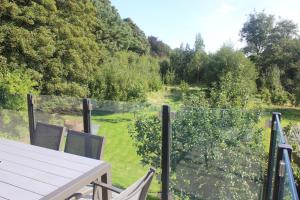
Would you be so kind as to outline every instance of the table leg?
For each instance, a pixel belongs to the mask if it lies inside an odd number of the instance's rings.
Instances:
[[[107,184],[110,185],[112,184],[111,178],[111,174],[110,171],[105,174],[101,176],[101,180],[102,182]],[[106,189],[102,189],[102,200],[111,200],[112,196],[111,191],[110,191]]]
[[[112,198],[111,190],[110,192],[109,190],[99,187],[95,187],[94,185],[93,199],[96,200],[111,200]],[[109,169],[107,172],[99,177],[97,181],[105,183],[109,185],[113,184],[112,183],[111,178],[111,173]]]

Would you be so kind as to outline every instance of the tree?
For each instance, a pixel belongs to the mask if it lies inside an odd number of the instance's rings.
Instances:
[[[113,99],[132,100],[136,98],[144,98],[147,91],[156,89],[160,87],[158,63],[147,57],[138,57],[134,54],[147,55],[150,47],[146,37],[142,30],[130,19],[122,20],[117,11],[111,4],[109,0],[80,0],[76,1],[50,0],[41,1],[37,0],[19,1],[2,0],[0,7],[0,72],[25,71],[30,71],[31,77],[40,86],[33,88],[39,90],[41,94],[58,95],[66,95],[78,97],[91,97],[99,99],[109,98]],[[154,81],[140,80],[134,77],[129,85],[121,73],[115,73],[113,78],[106,67],[118,63],[126,66],[114,66],[113,71],[124,72],[124,68],[128,66],[128,73],[135,77],[141,77],[139,73],[151,74]],[[140,67],[129,68],[126,61],[122,60],[117,61],[114,59],[127,59],[135,61]],[[119,88],[128,88],[120,92],[114,92]],[[119,82],[113,84],[108,80],[116,80]],[[118,56],[121,54],[128,54],[125,56]],[[141,85],[136,81],[142,81]]]
[[[166,79],[166,77],[168,73],[171,69],[170,70],[170,65],[169,61],[165,60],[164,60],[160,62],[160,71],[161,77],[165,84],[167,82]]]
[[[227,74],[225,73],[230,72],[236,75],[243,75],[245,79],[253,81],[256,78],[257,74],[255,66],[241,51],[236,51],[232,48],[230,47],[224,46],[218,50],[215,54],[210,54],[210,59],[206,67],[205,72],[207,77],[205,78],[211,82],[219,82],[219,81],[223,74]]]
[[[273,15],[268,15],[263,12],[259,13],[255,12],[254,14],[250,14],[248,20],[244,25],[241,31],[241,39],[246,41],[247,45],[244,50],[248,53],[250,58],[256,65],[258,69],[259,75],[257,82],[258,89],[262,91],[270,90],[273,101],[279,102],[287,102],[281,100],[277,101],[278,97],[287,99],[295,94],[296,87],[296,75],[300,69],[298,64],[300,59],[299,31],[297,25],[293,21],[285,19],[280,19],[276,21]],[[272,68],[278,68],[279,72],[279,76],[278,81],[281,83],[275,85],[279,87],[275,89],[271,85],[267,83],[270,72],[278,70]]]
[[[204,50],[205,44],[204,46],[204,42],[200,33],[199,32],[196,36],[195,41],[193,55],[189,63],[188,64],[187,68],[188,77],[190,83],[200,83],[201,80],[202,82],[204,66],[207,62],[207,55]]]
[[[42,80],[37,80],[41,86],[41,90],[43,94],[54,94],[59,95],[64,94],[78,96],[85,96],[89,94],[88,84],[91,80],[90,74],[96,74],[98,70],[97,66],[100,59],[103,59],[105,52],[97,42],[94,33],[94,29],[96,22],[96,11],[91,1],[70,2],[68,1],[50,1],[29,1],[25,4],[18,2],[10,2],[4,1],[3,7],[3,14],[0,20],[0,28],[2,35],[0,42],[2,56],[6,57],[7,63],[11,70],[18,69],[24,70],[30,69],[38,73]]]
[[[160,40],[158,40],[158,38],[153,36],[149,36],[148,39],[151,49],[149,50],[151,50],[151,54],[154,56],[164,57],[168,57],[170,53],[171,49],[169,46]]]
[[[198,83],[198,85],[201,81],[204,82],[203,79],[204,70],[205,66],[207,63],[208,57],[207,59],[207,54],[203,51],[197,50],[199,51],[195,51],[187,67],[188,78],[190,83]]]
[[[109,0],[94,0],[95,5],[97,13],[97,24],[95,28],[97,41],[105,46],[111,53],[118,51],[124,50],[128,50],[133,36],[130,27],[123,21],[115,7],[112,6]]]
[[[242,28],[240,33],[241,35],[241,39],[247,42],[247,45],[245,49],[244,49],[246,53],[248,53],[251,55],[259,56],[264,50],[268,44],[269,42],[269,38],[273,29],[274,21],[275,20],[273,15],[267,15],[267,14],[263,12],[259,12],[259,13],[255,11],[253,14],[249,14],[249,16],[248,21],[244,23],[243,28]]]
[[[172,132],[171,171],[171,190],[173,195],[180,199],[193,199],[197,200],[204,199],[253,199],[258,198],[259,190],[262,185],[264,159],[261,135],[261,130],[257,129],[255,125],[258,121],[260,113],[248,110],[228,109],[224,110],[220,109],[203,108],[204,102],[209,106],[208,101],[204,99],[194,101],[189,100],[177,111],[175,116],[172,120]],[[133,125],[130,130],[130,134],[137,148],[137,152],[140,157],[143,164],[153,166],[160,169],[161,137],[161,131],[162,123],[160,118],[156,115],[142,115],[137,117]]]
[[[272,40],[275,41],[277,40],[278,41],[282,39],[294,39],[298,37],[298,28],[297,24],[292,21],[293,20],[282,19],[276,23],[275,26],[272,31]]]
[[[132,37],[129,46],[128,50],[131,51],[135,52],[141,55],[149,53],[150,49],[150,46],[145,34],[133,21],[132,19],[128,18],[127,18],[123,20],[130,28]]]
[[[187,47],[183,48],[182,46],[182,48],[178,48],[173,50],[170,56],[170,61],[171,71],[174,71],[176,77],[175,78],[177,83],[178,83],[182,80],[187,81],[185,82],[190,82],[188,74],[188,66],[193,56],[193,50],[192,50]]]
[[[176,77],[177,83],[178,83],[183,80],[189,83],[199,83],[202,78],[203,70],[207,60],[207,56],[204,50],[204,46],[203,41],[200,34],[198,34],[196,38],[195,44],[195,48],[191,49],[188,44],[184,47],[183,48],[183,43],[180,48],[173,50],[170,56],[170,65],[171,69],[174,71]]]
[[[155,58],[145,55],[142,56],[132,52],[127,52],[123,51],[115,54],[111,61],[103,65],[103,72],[104,82],[102,90],[103,98],[107,100],[126,101],[141,100],[145,100],[147,91],[155,91],[161,88],[161,78],[159,74],[160,67],[158,62]]]
[[[199,51],[204,51],[205,45],[204,46],[204,41],[201,34],[199,33],[195,35],[197,36],[196,37],[194,47],[196,52]]]

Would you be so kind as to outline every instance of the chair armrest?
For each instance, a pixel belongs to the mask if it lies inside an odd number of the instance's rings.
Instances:
[[[82,198],[83,196],[83,194],[81,193],[75,193],[73,194],[64,200],[69,200],[73,198],[78,199]]]
[[[100,187],[107,189],[114,192],[118,193],[118,194],[122,192],[123,190],[118,188],[111,185],[106,184],[101,182],[99,183],[97,183],[93,182],[94,185]]]

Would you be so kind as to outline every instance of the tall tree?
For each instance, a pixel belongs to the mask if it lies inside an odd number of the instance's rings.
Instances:
[[[135,24],[131,18],[128,18],[124,19],[124,22],[130,27],[132,36],[133,36],[131,39],[128,50],[135,52],[139,54],[145,54],[149,53],[150,49],[150,45],[148,41],[144,32]]]
[[[122,50],[126,50],[129,48],[130,42],[132,36],[130,27],[123,21],[115,7],[112,6],[110,0],[94,0],[95,5],[97,13],[97,22],[96,31],[97,41],[105,46],[110,52],[114,52]]]
[[[247,45],[245,49],[244,49],[246,53],[252,54],[257,56],[261,54],[269,43],[269,38],[273,29],[274,21],[275,20],[273,15],[268,15],[264,12],[255,12],[249,15],[248,21],[243,25],[243,26],[240,33],[241,35],[241,39],[245,41],[246,41]]]
[[[296,23],[295,23],[291,20],[286,19],[282,19],[276,23],[275,26],[272,31],[272,37],[273,41],[284,39],[294,39],[298,37],[298,27]]]
[[[274,16],[265,14],[264,12],[256,13],[250,14],[248,20],[244,25],[241,31],[241,39],[246,41],[247,45],[244,50],[249,54],[251,59],[258,67],[259,75],[257,82],[259,89],[266,88],[271,91],[272,99],[279,99],[276,97],[280,96],[280,98],[293,99],[288,97],[291,94],[294,95],[296,90],[297,74],[300,69],[298,64],[300,59],[299,52],[300,52],[299,39],[299,33],[297,25],[293,21],[281,18],[276,22]],[[278,73],[271,73],[279,70],[279,80],[274,82],[268,80],[270,75]],[[269,83],[276,83],[277,90],[274,89],[274,84]],[[282,102],[287,102],[284,100],[279,100]],[[286,94],[286,90],[290,94]]]
[[[158,40],[158,38],[153,36],[149,36],[148,39],[151,49],[149,50],[151,50],[151,54],[154,56],[165,57],[169,56],[171,49],[169,46],[162,41],[160,40]]]
[[[204,51],[205,45],[204,46],[204,41],[201,34],[199,33],[196,34],[196,35],[194,47],[195,49],[195,51]]]

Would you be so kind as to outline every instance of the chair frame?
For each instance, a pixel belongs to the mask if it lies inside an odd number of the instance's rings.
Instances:
[[[63,134],[65,130],[65,127],[51,124],[44,123],[39,121],[37,121],[34,131],[33,145],[40,146],[36,144],[37,136],[38,138],[37,127],[40,125],[45,126],[53,128],[60,129],[58,143],[56,144],[54,149],[52,150],[60,150],[61,142]],[[45,148],[47,148],[46,146]]]
[[[68,145],[69,136],[74,135],[78,136],[79,135],[85,138],[85,153],[88,154],[84,156],[90,158],[92,158],[87,155],[91,155],[91,148],[90,139],[95,139],[100,140],[101,146],[98,150],[96,159],[101,161],[103,154],[105,142],[105,137],[101,136],[94,135],[87,133],[78,131],[70,130],[70,128],[67,132],[66,142],[65,145],[64,152],[67,152],[68,154],[68,150],[67,149],[69,148]]]
[[[144,179],[143,180],[137,188],[141,187],[142,186],[141,190],[141,194],[140,195],[139,200],[146,200],[147,195],[148,191],[149,188],[153,177],[155,172],[155,170],[154,168],[150,168],[146,176],[142,178]],[[118,188],[114,186],[109,185],[105,183],[100,182],[100,183],[93,182],[93,184],[94,186],[104,188],[111,191],[119,194],[124,191],[127,189],[123,190]],[[137,192],[139,190],[133,190],[132,193],[129,194],[128,197],[129,198]],[[94,189],[95,191],[95,188]]]

